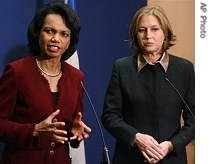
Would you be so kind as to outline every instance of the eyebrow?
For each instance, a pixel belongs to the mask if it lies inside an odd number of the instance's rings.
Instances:
[[[151,27],[160,27],[160,25],[151,25],[153,26],[148,26]],[[140,28],[146,28],[148,27],[142,26],[137,27]]]
[[[43,26],[43,29],[49,28],[50,29],[56,30],[57,32],[57,29],[53,27],[46,25],[47,26]],[[71,33],[71,30],[70,29],[66,29],[64,30],[60,30],[63,32],[67,32]]]

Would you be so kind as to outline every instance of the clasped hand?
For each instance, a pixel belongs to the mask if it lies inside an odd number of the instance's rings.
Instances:
[[[35,136],[45,136],[58,143],[64,144],[68,139],[66,136],[67,135],[67,131],[66,130],[62,130],[60,129],[65,129],[65,122],[53,122],[53,120],[60,112],[60,110],[56,110],[56,111],[51,114],[51,115],[41,122],[35,125],[34,131],[33,134]],[[82,120],[82,114],[79,112],[73,122],[71,133],[74,135],[69,139],[71,140],[78,139],[76,140],[81,141],[84,139],[89,137],[89,133],[91,132],[91,129],[87,126],[85,124]]]
[[[156,163],[160,161],[162,159],[171,151],[172,151],[172,143],[169,141],[165,141],[159,144],[152,136],[145,134],[137,133],[134,141],[135,145],[137,145],[139,149],[145,158],[145,162],[150,163]]]

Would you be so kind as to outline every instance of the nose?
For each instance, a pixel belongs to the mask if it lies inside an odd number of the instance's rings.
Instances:
[[[58,34],[54,34],[51,39],[51,41],[55,42],[59,42],[59,35]]]
[[[150,39],[152,35],[150,34],[152,34],[150,30],[148,28],[145,34],[145,37],[148,39]]]

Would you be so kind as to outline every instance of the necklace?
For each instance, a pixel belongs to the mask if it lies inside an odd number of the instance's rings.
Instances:
[[[56,77],[60,75],[61,72],[61,68],[59,72],[60,73],[55,74],[51,74],[44,71],[40,66],[37,59],[36,58],[36,62],[38,67],[41,71],[43,73],[48,76],[52,77]]]

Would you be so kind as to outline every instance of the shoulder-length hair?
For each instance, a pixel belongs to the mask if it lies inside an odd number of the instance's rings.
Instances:
[[[136,55],[140,54],[142,51],[138,43],[137,35],[139,23],[144,15],[153,15],[158,19],[160,26],[163,31],[165,35],[165,40],[163,44],[163,52],[165,51],[174,45],[175,45],[176,37],[173,32],[172,28],[166,14],[162,8],[158,6],[145,6],[141,8],[135,13],[131,22],[130,29],[130,44],[135,54]]]
[[[79,39],[79,35],[80,31],[81,28],[79,19],[75,12],[68,5],[61,2],[53,2],[46,5],[38,12],[36,14],[32,20],[28,27],[27,37],[28,41],[28,47],[31,52],[34,56],[39,56],[41,50],[39,44],[39,38],[40,32],[44,22],[45,17],[50,14],[59,14],[63,19],[67,27],[71,30],[70,45],[66,51],[63,54],[61,58],[62,60],[66,60],[73,55],[73,54],[76,50]]]

